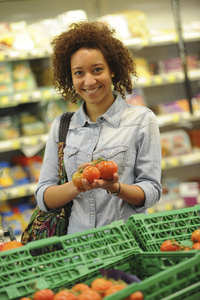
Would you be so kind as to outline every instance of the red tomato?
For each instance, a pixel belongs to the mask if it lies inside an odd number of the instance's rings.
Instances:
[[[191,235],[191,238],[192,242],[200,242],[200,229],[198,229],[194,231],[193,232]]]
[[[88,166],[84,168],[83,173],[83,178],[88,180],[91,183],[93,183],[95,179],[99,179],[100,178],[100,174],[99,170],[96,167],[92,166]]]
[[[76,295],[71,292],[67,290],[63,290],[59,292],[54,296],[53,300],[76,300],[78,299]]]
[[[84,190],[83,183],[82,185],[83,172],[80,172],[78,171],[74,173],[72,179],[73,184],[77,187]]]
[[[33,298],[33,300],[53,300],[54,298],[54,292],[52,290],[48,289],[42,289],[44,290],[40,290],[34,293]]]
[[[111,180],[113,178],[113,174],[116,173],[117,173],[118,169],[118,165],[113,161],[102,161],[98,163],[94,166],[99,169],[100,173],[100,178],[107,180]]]
[[[113,294],[125,288],[126,286],[127,288],[127,284],[115,284],[117,285],[112,285],[111,287],[106,290],[105,295],[106,296]]]
[[[105,293],[106,290],[111,287],[114,283],[110,281],[103,278],[96,278],[98,279],[94,279],[91,285],[91,288],[96,291],[103,297],[104,297]]]
[[[88,289],[90,290],[85,291],[78,296],[78,300],[102,300],[102,298],[99,293],[91,289]]]
[[[21,300],[31,300],[31,299],[26,297],[22,297],[22,298],[19,299]]]
[[[83,283],[78,283],[80,284],[76,284],[76,285],[72,287],[72,290],[75,292],[82,292],[87,290],[91,288],[87,285]]]
[[[181,249],[179,244],[175,241],[169,240],[167,240],[163,242],[160,248],[161,251],[179,251]]]
[[[194,244],[193,245],[191,249],[195,250],[193,249],[197,250],[200,250],[200,242],[198,242]]]
[[[128,297],[123,300],[143,300],[144,298],[144,296],[142,292],[140,291],[138,291],[132,294]]]

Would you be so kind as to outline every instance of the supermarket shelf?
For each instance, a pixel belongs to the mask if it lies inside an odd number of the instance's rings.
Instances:
[[[136,87],[151,87],[155,86],[172,84],[181,83],[184,81],[185,77],[184,78],[184,73],[179,71],[180,72],[176,72],[165,74],[163,74],[146,77],[142,77],[134,79],[133,84]],[[198,69],[194,70],[190,70],[188,73],[188,76],[191,81],[199,80],[200,78],[200,70]]]
[[[22,148],[25,147],[29,147],[41,144],[46,144],[48,135],[48,133],[44,134],[43,134],[25,137],[21,137],[13,139],[0,141],[0,153],[7,151],[17,150]],[[163,115],[161,116],[157,116],[159,127],[162,127],[170,125],[174,125],[183,124],[183,125],[200,120],[200,111],[196,111],[192,114],[188,113],[190,112],[185,112],[170,114]],[[181,159],[181,163],[183,159],[182,157],[180,158],[172,158],[167,159],[167,163],[164,159],[163,164],[163,169],[177,165],[177,159],[178,161],[178,165],[180,165],[180,159]],[[192,162],[195,156],[195,162],[199,162],[199,156],[200,154],[196,153],[195,154],[191,154],[191,157],[186,156],[186,160],[188,159],[190,164],[190,158]],[[176,163],[173,162],[175,161]]]
[[[173,44],[178,42],[178,37],[176,33],[172,33],[166,35],[166,34],[154,36],[152,36],[148,38],[134,38],[126,40],[123,41],[126,46],[132,48],[134,48],[151,47],[167,45]],[[200,33],[197,31],[192,32],[184,33],[183,35],[185,42],[198,42],[200,38]]]
[[[184,125],[185,124],[192,123],[190,122],[200,121],[200,111],[194,111],[194,113],[192,114],[189,112],[182,112],[174,113],[163,115],[157,115],[157,119],[158,121],[159,127],[162,127],[170,125],[176,125],[180,123]]]
[[[6,188],[2,190],[0,190],[0,201],[5,201],[10,199],[28,196],[33,195],[36,189],[37,183],[30,183],[32,184],[28,184],[12,187]],[[178,167],[188,165],[199,163],[200,163],[200,150],[199,152],[193,153],[188,154],[176,157],[170,157],[162,160],[162,169],[165,169]],[[178,205],[182,208],[183,203],[176,202],[176,205]],[[167,206],[169,211],[171,206]],[[159,209],[160,208],[156,209],[159,210]]]
[[[30,196],[34,194],[37,186],[37,183],[29,183],[31,184],[27,184],[13,187],[6,188],[2,190],[0,190],[0,201],[5,201],[10,200],[16,198],[28,196]]]
[[[0,96],[0,108],[10,107],[20,105],[18,104],[26,103],[42,101],[47,101],[61,98],[55,91],[53,87],[42,87],[44,88],[39,88],[34,90],[30,90],[18,92],[11,95]]]
[[[18,104],[26,103],[42,101],[50,101],[62,98],[55,91],[53,87],[43,87],[45,88],[40,88],[33,90],[24,91],[16,93],[9,95],[0,96],[0,108],[10,107],[20,105]],[[133,81],[133,85],[136,87],[149,87],[170,84],[174,84],[179,83],[184,81],[184,74],[181,72],[175,72],[177,73],[163,74],[146,77],[142,77]],[[189,76],[190,80],[200,80],[200,70],[189,70]]]
[[[122,40],[127,47],[132,48],[140,49],[144,47],[152,47],[172,44],[177,43],[178,39],[177,35],[174,33],[166,35],[165,34],[147,38],[134,38],[126,40]],[[11,50],[1,51],[0,54],[0,61],[10,61],[28,59],[47,58],[51,57],[51,50],[50,46],[45,48],[34,48],[30,50],[20,51],[12,49]],[[184,38],[185,42],[198,42],[200,38],[200,33],[198,32],[190,32],[184,34]]]
[[[41,134],[39,135],[38,135],[23,137],[16,138],[9,140],[0,141],[0,153],[3,152],[8,151],[22,149],[20,148],[34,146],[40,144],[45,144],[47,140],[48,134]]]
[[[200,151],[195,151],[195,152],[182,155],[171,157],[166,158],[162,159],[162,170],[179,167],[195,164],[200,163]]]
[[[1,51],[0,54],[0,61],[11,61],[28,59],[47,58],[49,58],[51,55],[51,49],[47,48],[34,48],[30,50],[23,50],[25,51],[12,49],[11,50]]]

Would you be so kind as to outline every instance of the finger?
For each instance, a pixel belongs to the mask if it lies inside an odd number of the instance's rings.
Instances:
[[[92,165],[92,163],[86,163],[79,165],[78,170],[79,172],[80,169],[84,169],[86,167],[90,165]]]

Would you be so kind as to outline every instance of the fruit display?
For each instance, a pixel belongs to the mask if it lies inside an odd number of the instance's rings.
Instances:
[[[100,277],[93,280],[90,286],[84,283],[78,283],[73,285],[71,289],[63,289],[56,293],[55,293],[50,289],[44,289],[36,291],[31,298],[24,297],[19,300],[78,300],[100,300],[105,299],[106,296],[112,295],[125,288],[128,284],[121,280],[115,280],[111,278]],[[129,296],[123,299],[128,300],[143,300],[144,296],[141,290],[133,293]],[[115,270],[115,273],[118,273],[118,270]]]

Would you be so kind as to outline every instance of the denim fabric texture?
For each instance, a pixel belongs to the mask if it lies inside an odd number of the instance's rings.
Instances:
[[[64,162],[69,182],[73,175],[77,170],[80,164],[94,160],[100,157],[110,160],[114,160],[118,165],[119,182],[129,184],[137,185],[141,187],[145,194],[145,203],[143,207],[137,207],[124,201],[117,196],[108,195],[106,191],[102,189],[91,190],[80,194],[73,200],[73,205],[68,230],[68,234],[75,233],[101,226],[107,225],[114,221],[123,220],[126,222],[130,215],[138,213],[147,213],[147,209],[154,205],[159,201],[162,191],[161,182],[161,155],[160,134],[156,117],[152,111],[146,107],[130,105],[123,100],[119,94],[112,106],[101,116],[99,116],[96,123],[90,120],[84,112],[84,102],[72,117],[66,141],[66,146],[64,150]],[[43,200],[43,195],[46,189],[52,185],[57,185],[59,177],[58,170],[58,138],[59,124],[61,116],[58,116],[53,122],[46,145],[43,164],[35,196],[40,209],[47,211],[46,207]]]

